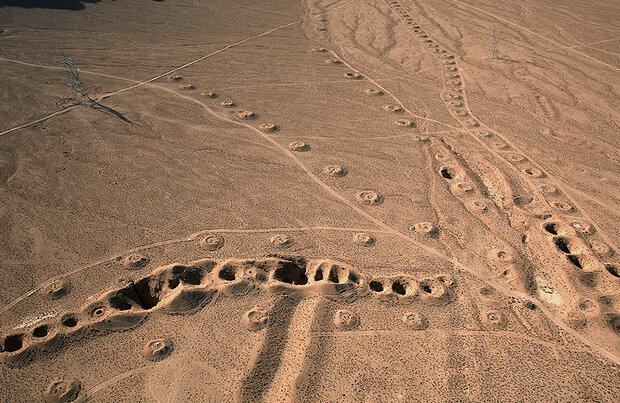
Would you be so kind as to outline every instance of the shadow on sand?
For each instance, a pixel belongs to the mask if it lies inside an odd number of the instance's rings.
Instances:
[[[34,8],[62,9],[67,10],[83,10],[85,7],[85,3],[97,3],[102,0],[0,0],[0,7],[11,7]],[[152,1],[161,2],[165,0],[154,0]]]

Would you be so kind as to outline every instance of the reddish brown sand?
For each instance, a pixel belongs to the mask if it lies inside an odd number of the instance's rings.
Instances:
[[[458,0],[150,1],[46,2],[79,7],[75,10],[0,5],[0,402],[345,401],[620,401],[620,183],[618,2]],[[67,98],[67,78],[62,69],[62,54],[78,63],[83,84],[98,104],[73,106]],[[492,58],[492,28],[505,31]]]

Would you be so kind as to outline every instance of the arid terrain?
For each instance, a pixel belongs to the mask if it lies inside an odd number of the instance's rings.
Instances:
[[[366,402],[541,401],[619,402],[620,396],[620,5],[617,1],[381,0],[131,0],[0,0],[0,397],[2,402],[257,402]]]

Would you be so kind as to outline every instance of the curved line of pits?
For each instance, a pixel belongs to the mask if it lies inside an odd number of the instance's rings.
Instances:
[[[470,115],[467,109],[459,70],[454,56],[434,42],[402,7],[398,1],[394,0],[389,2],[388,6],[400,14],[405,20],[408,27],[429,47],[433,49],[443,66],[442,73],[446,87],[449,91],[444,96],[446,102],[458,121],[468,127],[473,128],[479,127],[480,123]],[[565,254],[569,262],[574,266],[587,272],[599,271],[603,268],[616,278],[620,277],[618,266],[612,263],[602,264],[593,254],[593,250],[586,245],[582,239],[577,236],[574,229],[570,235],[570,228],[566,224],[543,222],[541,226],[543,230],[553,235],[552,242],[556,248]],[[514,153],[511,147],[507,144],[495,141],[492,132],[482,130],[477,133],[483,141],[488,142],[499,151],[508,152],[504,157],[528,178],[541,180],[546,177],[545,173],[537,168],[529,166],[527,158],[519,154]],[[472,185],[467,182],[465,172],[453,166],[443,166],[440,171],[441,176],[451,181],[457,179],[450,187],[451,191],[457,196],[462,196],[474,190]],[[568,213],[576,211],[573,206],[562,200],[555,200],[550,203],[551,207],[563,213]],[[603,257],[607,257],[614,252],[604,244],[600,244],[596,252]],[[543,182],[540,186],[541,191],[550,195],[558,193],[556,188]],[[562,225],[565,234],[558,234],[553,232],[551,225]],[[484,211],[485,207],[475,201],[469,206],[480,212]]]
[[[225,260],[203,259],[187,264],[171,264],[154,269],[149,275],[103,294],[96,300],[88,303],[77,312],[67,312],[58,316],[57,320],[34,324],[25,330],[7,335],[0,340],[0,360],[8,364],[22,364],[39,351],[52,351],[68,339],[81,337],[85,334],[127,329],[137,326],[149,313],[157,310],[170,314],[193,313],[221,295],[234,296],[263,291],[279,295],[315,296],[320,295],[336,299],[370,296],[399,303],[408,303],[415,300],[442,305],[451,302],[456,282],[450,274],[432,276],[419,279],[403,274],[392,276],[369,276],[347,265],[331,260],[306,260],[302,258],[267,258],[259,260],[249,259],[229,259]]]

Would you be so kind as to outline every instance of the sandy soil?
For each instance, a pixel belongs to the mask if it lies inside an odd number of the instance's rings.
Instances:
[[[32,2],[0,1],[0,400],[61,402],[214,401],[620,401],[620,187],[618,3],[612,2],[457,0],[152,1]],[[92,101],[79,97],[77,106],[69,99],[62,55],[78,64],[80,78]],[[492,28],[504,31],[492,58]]]

